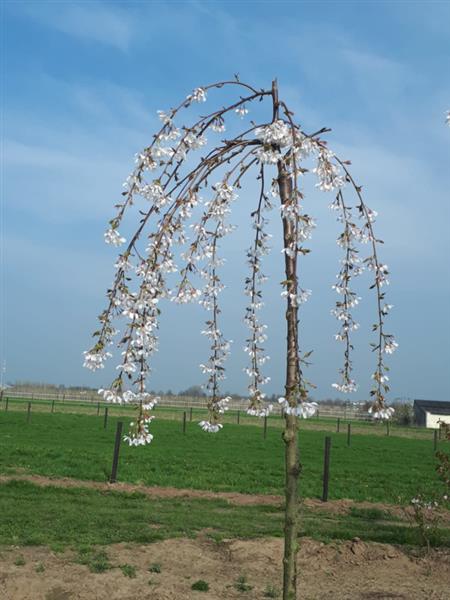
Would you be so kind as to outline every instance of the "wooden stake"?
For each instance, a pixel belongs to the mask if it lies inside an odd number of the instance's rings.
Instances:
[[[347,428],[347,445],[350,446],[351,444],[351,423],[348,423]]]
[[[324,456],[323,479],[323,486],[322,501],[325,502],[328,500],[329,482],[329,473],[330,459],[331,441],[331,437],[327,436],[325,437]]]
[[[105,406],[104,413],[104,423],[103,425],[105,430],[107,428],[108,414],[108,408],[109,407]]]
[[[110,479],[110,483],[115,483],[117,478],[117,473],[119,457],[122,430],[123,422],[119,421],[116,428],[115,442],[113,458],[112,469]]]

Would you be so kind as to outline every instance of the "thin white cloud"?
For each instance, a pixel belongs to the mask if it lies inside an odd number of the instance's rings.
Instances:
[[[114,47],[125,52],[129,47],[133,38],[135,29],[135,22],[131,12],[122,10],[118,7],[96,2],[78,3],[67,2],[41,3],[24,3],[17,9],[23,14],[42,24],[68,35]]]

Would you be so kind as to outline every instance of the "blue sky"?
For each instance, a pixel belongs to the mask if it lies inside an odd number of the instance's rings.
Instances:
[[[6,290],[3,294],[1,361],[6,360],[6,379],[106,386],[113,367],[95,376],[81,367],[83,350],[87,348],[113,274],[114,251],[103,243],[103,232],[137,151],[149,142],[157,124],[156,111],[176,104],[195,86],[232,77],[235,72],[253,85],[267,87],[274,76],[298,120],[309,132],[330,125],[330,145],[351,161],[358,181],[364,185],[368,204],[380,213],[376,229],[385,242],[381,255],[392,271],[389,299],[395,305],[388,330],[395,334],[401,349],[390,359],[392,396],[450,399],[449,238],[450,130],[443,124],[450,105],[450,2],[423,2],[23,2],[3,3],[4,60],[3,133],[3,275]],[[302,269],[303,285],[314,292],[302,315],[302,348],[315,350],[309,378],[318,385],[317,398],[335,395],[330,386],[340,365],[340,347],[331,339],[337,326],[330,314],[334,299],[331,289],[339,257],[336,222],[327,209],[330,198],[311,189],[308,211],[318,219],[318,227]],[[203,381],[197,365],[208,356],[200,332],[204,315],[200,309],[169,306],[162,320],[161,343],[150,388],[179,390]],[[247,244],[245,224],[228,247],[227,290],[224,296],[225,330],[235,342],[226,389],[245,392],[242,313],[245,305],[240,293],[245,272],[243,254]],[[267,263],[271,279],[267,287],[266,319],[269,324],[269,393],[283,390],[284,323],[278,285],[281,278],[279,240],[275,234],[273,252]],[[373,359],[368,348],[374,305],[365,279],[360,292],[364,301],[357,315],[363,326],[356,337],[355,366],[361,400],[368,394]],[[242,225],[248,212],[240,207],[233,220]]]

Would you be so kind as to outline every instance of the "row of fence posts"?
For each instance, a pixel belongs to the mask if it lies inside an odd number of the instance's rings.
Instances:
[[[325,436],[323,472],[323,480],[322,501],[326,502],[328,500],[329,488],[330,464],[331,448],[331,436]],[[118,421],[116,428],[115,442],[110,480],[110,484],[116,482],[123,425],[123,421]],[[433,451],[437,452],[438,440],[441,436],[441,430],[435,429],[433,439]],[[107,430],[108,419],[109,413],[108,406],[104,406],[103,429]],[[182,417],[182,430],[184,435],[186,435],[187,413],[185,410]],[[351,423],[347,423],[347,446],[351,447]],[[32,402],[28,400],[27,407],[27,425],[31,420],[31,414]],[[267,439],[267,428],[268,420],[266,415],[263,424],[263,438]],[[336,433],[340,433],[340,418],[337,418]],[[193,419],[193,410],[190,406],[189,415],[189,419],[191,423]],[[9,397],[5,397],[5,410],[8,410]],[[97,416],[99,416],[101,403],[97,402]],[[54,413],[55,401],[53,399],[50,412]],[[389,421],[387,421],[386,428],[386,435],[389,435]],[[240,419],[240,411],[237,411],[237,422],[239,425]]]
[[[438,439],[441,440],[441,428],[434,430],[433,447],[434,452],[436,452],[438,443]],[[187,411],[183,411],[182,426],[183,434],[186,434]],[[351,446],[351,423],[347,423],[347,445]],[[268,419],[266,415],[263,421],[263,436],[265,440],[267,437],[267,429]],[[8,412],[9,404],[9,397],[5,396],[5,398],[2,393],[0,400],[3,404],[3,400],[5,400],[4,410]],[[27,406],[27,424],[31,419],[31,413],[32,401],[28,401]],[[104,429],[107,429],[108,413],[108,407],[105,405],[104,412]],[[338,417],[336,423],[336,432],[340,433],[341,418]],[[390,422],[386,420],[386,435],[390,436]],[[189,421],[192,422],[193,418],[193,408],[190,406],[189,413]],[[240,425],[240,410],[238,410],[236,414],[236,423]],[[51,405],[51,413],[55,413],[55,401],[53,398]],[[101,403],[97,401],[97,416],[99,416]],[[282,418],[285,415],[281,414]]]
[[[332,440],[330,436],[326,436],[324,446],[323,478],[322,497],[322,501],[327,503],[329,494],[331,443]],[[122,434],[123,422],[119,421],[116,427],[115,441],[110,481],[110,483],[115,483],[117,479],[117,475],[120,447]],[[186,435],[187,412],[183,411],[182,426],[183,434]],[[350,447],[351,443],[351,423],[347,423],[347,446]],[[438,434],[438,430],[434,430],[434,451],[436,452],[437,448]],[[104,418],[104,427],[106,430],[108,417],[108,407],[105,407]],[[264,439],[266,439],[267,433],[267,416],[264,419]],[[189,419],[192,423],[192,406],[190,409]],[[31,401],[28,404],[28,414],[30,414],[31,408]],[[337,429],[338,433],[340,430],[340,421],[338,418]],[[238,423],[239,421],[239,410],[238,412]]]
[[[434,453],[437,449],[438,439],[441,440],[441,428],[434,430],[433,447]],[[351,446],[351,423],[347,423],[347,445]],[[31,419],[31,411],[32,401],[28,401],[27,406],[27,424]],[[108,413],[108,407],[105,405],[104,412],[104,429],[107,429]],[[267,417],[264,417],[263,426],[263,436],[265,440],[267,437]],[[186,428],[187,414],[184,410],[183,417],[183,424],[182,426],[183,434],[186,434]],[[4,399],[2,393],[1,402],[5,401],[5,406],[4,410],[8,412],[9,404],[9,397],[5,396]],[[336,424],[336,432],[340,433],[341,418],[338,417]],[[390,422],[386,420],[386,435],[390,436]],[[189,421],[192,422],[193,418],[193,408],[190,406],[189,413]],[[236,420],[237,424],[240,424],[240,410],[238,410],[236,414]],[[51,405],[51,413],[54,413],[55,409],[55,401],[53,398]],[[97,401],[97,416],[99,416],[101,403]]]

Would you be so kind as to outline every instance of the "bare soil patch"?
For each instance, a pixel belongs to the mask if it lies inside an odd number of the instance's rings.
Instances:
[[[91,573],[87,566],[76,563],[76,554],[70,551],[58,555],[44,547],[8,548],[2,550],[0,558],[0,600],[182,600],[263,599],[270,586],[281,588],[282,540],[269,538],[249,541],[229,540],[217,543],[204,536],[196,539],[173,539],[148,545],[118,544],[106,547],[112,569],[102,573]],[[298,560],[302,600],[342,599],[369,600],[397,599],[410,600],[447,600],[450,577],[450,553],[446,551],[433,551],[425,557],[411,556],[395,546],[362,542],[358,540],[327,545],[310,539],[302,539]],[[209,583],[209,592],[192,591],[191,584],[200,579]],[[123,574],[120,565],[133,565],[136,569],[136,576],[131,578]],[[242,575],[251,588],[246,592],[236,589],[236,583]],[[160,573],[149,572],[149,567],[156,562],[160,565]]]

